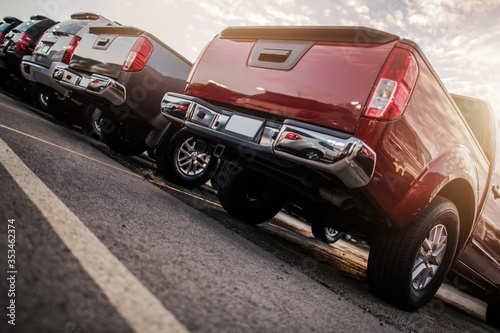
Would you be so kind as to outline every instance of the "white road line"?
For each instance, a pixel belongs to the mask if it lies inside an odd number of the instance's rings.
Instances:
[[[109,300],[131,327],[137,332],[189,332],[161,303],[106,247],[84,224],[21,160],[4,141],[0,139],[0,161],[20,187],[41,212],[84,269],[107,296]]]

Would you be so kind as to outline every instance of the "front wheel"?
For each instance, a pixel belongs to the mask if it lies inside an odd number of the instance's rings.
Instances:
[[[231,215],[248,224],[258,224],[266,222],[275,216],[281,209],[284,203],[284,199],[280,196],[278,192],[268,180],[241,169],[230,163],[224,163],[218,173],[218,192],[219,200],[224,209]]]
[[[326,226],[320,223],[313,223],[311,226],[312,233],[314,237],[323,241],[328,244],[332,244],[338,241],[343,235],[344,234],[336,229]]]
[[[195,187],[200,186],[207,182],[212,175],[217,165],[217,159],[209,154],[200,152],[195,149],[195,139],[192,133],[187,128],[183,128],[173,135],[172,139],[160,146],[155,152],[158,170],[170,180],[177,184],[186,187]]]
[[[376,237],[371,245],[367,272],[369,286],[375,295],[401,309],[408,311],[414,311],[428,302],[434,295],[442,283],[452,264],[457,246],[459,233],[459,215],[456,207],[450,200],[440,197],[436,197],[411,224],[404,228],[387,230]]]

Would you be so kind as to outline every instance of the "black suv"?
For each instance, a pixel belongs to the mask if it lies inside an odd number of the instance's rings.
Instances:
[[[29,80],[34,87],[31,96],[35,104],[40,108],[44,110],[51,108],[55,116],[65,117],[60,113],[64,113],[65,108],[73,108],[76,106],[73,100],[66,99],[64,105],[59,105],[62,98],[69,95],[68,90],[64,88],[51,78],[56,67],[67,67],[69,63],[74,51],[82,38],[88,32],[90,27],[95,26],[118,26],[119,24],[97,14],[82,12],[71,15],[69,19],[61,22],[47,30],[40,39],[32,55],[25,55],[22,60],[22,74],[25,79]]]
[[[36,44],[39,39],[45,31],[56,23],[56,22],[44,16],[31,16],[29,20],[19,25],[10,31],[5,37],[0,46],[0,69],[6,77],[6,80],[9,80],[11,85],[16,86],[20,84],[24,86],[27,84],[23,79],[20,69],[20,66],[23,56],[32,54]]]
[[[8,17],[4,17],[4,23],[0,25],[0,45],[2,44],[6,36],[12,29],[16,27],[22,23],[22,21],[14,17],[6,16]]]

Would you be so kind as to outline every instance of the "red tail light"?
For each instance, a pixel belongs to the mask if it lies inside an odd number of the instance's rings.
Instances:
[[[1,32],[0,33],[0,45],[2,44],[6,35],[5,33]]]
[[[28,35],[29,34],[25,33],[18,42],[15,49],[16,52],[22,55],[26,55],[30,51],[30,47],[31,39]]]
[[[383,120],[393,120],[402,114],[417,80],[418,74],[418,66],[416,60],[409,51],[401,49],[395,49],[392,53],[388,62],[385,66],[379,79],[375,90],[372,96],[368,107],[364,114],[367,117]]]
[[[122,71],[132,72],[139,71],[143,69],[147,62],[152,52],[153,48],[152,44],[144,37],[138,37],[140,38],[136,41],[128,55],[122,67]]]
[[[75,36],[71,41],[69,46],[67,48],[62,58],[62,62],[68,64],[69,64],[75,50],[79,43],[81,39],[80,37]]]

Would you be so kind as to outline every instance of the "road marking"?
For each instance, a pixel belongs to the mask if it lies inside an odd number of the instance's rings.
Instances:
[[[112,165],[93,158],[77,152],[42,139],[34,136],[12,128],[4,125],[0,124],[0,127],[6,129],[33,139],[52,146],[80,156],[90,160],[101,164],[115,169],[126,173],[142,179],[147,179],[142,176],[138,174],[129,171]],[[162,186],[174,191],[190,196],[194,198],[211,204],[216,206],[221,207],[221,205],[217,203],[200,197],[188,192],[168,185],[164,183],[161,183],[148,179],[148,181],[157,185]]]
[[[135,332],[189,332],[161,303],[107,248],[83,223],[21,160],[4,141],[0,139],[0,161],[15,181],[37,207],[85,270],[105,294],[113,305]]]

